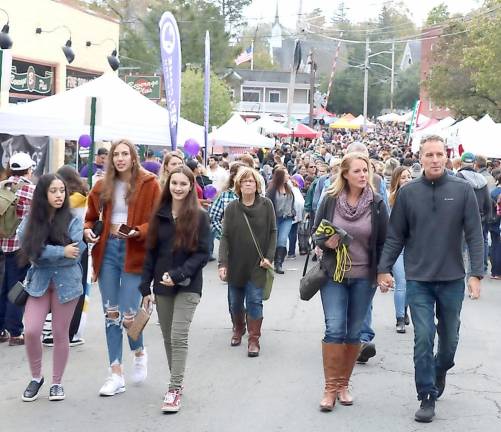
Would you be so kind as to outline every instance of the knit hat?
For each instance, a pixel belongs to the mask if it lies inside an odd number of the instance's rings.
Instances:
[[[464,163],[471,164],[475,162],[475,156],[473,153],[469,152],[464,152],[461,157],[461,161]]]

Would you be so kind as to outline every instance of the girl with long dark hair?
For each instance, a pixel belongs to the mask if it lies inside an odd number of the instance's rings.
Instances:
[[[271,182],[267,190],[266,195],[272,202],[275,210],[277,231],[277,244],[274,262],[275,262],[275,273],[284,274],[282,267],[287,251],[287,242],[294,218],[295,214],[295,199],[291,188],[288,183],[289,175],[284,166],[279,166],[275,168]]]
[[[94,280],[98,278],[105,318],[106,337],[111,374],[99,391],[101,396],[111,396],[125,391],[125,381],[123,376],[122,363],[123,329],[131,325],[140,306],[141,297],[138,291],[145,254],[145,242],[150,219],[160,194],[160,188],[155,176],[142,168],[134,145],[125,139],[112,144],[109,153],[109,158],[104,179],[97,182],[89,195],[84,234],[86,241],[95,244],[92,249]],[[134,353],[133,360],[132,381],[138,384],[144,381],[147,375],[147,357],[142,335],[136,340],[129,338],[129,347]],[[99,235],[93,231],[98,220],[102,220],[102,231]]]
[[[41,334],[46,315],[51,309],[53,318],[52,327],[54,342],[52,385],[49,394],[49,400],[61,400],[66,397],[61,383],[69,352],[68,331],[77,301],[83,290],[81,281],[82,271],[79,260],[81,254],[85,247],[82,240],[83,232],[82,221],[71,214],[66,187],[61,177],[55,174],[47,174],[40,177],[34,193],[30,215],[24,219],[19,229],[21,244],[21,257],[25,263],[30,262],[31,266],[27,274],[27,284],[25,289],[29,295],[26,305],[24,318],[25,322],[25,341],[32,377],[22,397],[23,401],[34,401],[37,397],[44,380],[41,370],[42,358]]]
[[[181,395],[188,349],[188,336],[191,323],[202,293],[202,269],[207,264],[209,256],[210,227],[208,215],[199,205],[195,187],[195,178],[191,170],[185,165],[174,169],[170,172],[158,207],[151,220],[148,233],[148,243],[140,290],[143,296],[143,308],[152,308],[153,298],[150,285],[153,281],[153,291],[170,372],[170,383],[161,408],[163,412],[176,412],[180,410]]]

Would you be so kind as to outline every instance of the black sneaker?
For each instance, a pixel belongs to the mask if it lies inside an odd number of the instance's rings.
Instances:
[[[446,373],[442,374],[437,374],[436,377],[436,381],[435,385],[437,389],[437,399],[442,395],[445,389],[446,381]]]
[[[363,344],[362,342],[360,353],[358,357],[357,362],[362,363],[366,363],[368,360],[376,355],[376,348],[374,343],[370,342],[364,342]]]
[[[42,343],[43,345],[49,347],[53,347],[54,345],[54,341],[52,335],[44,337],[43,336]]]
[[[30,402],[36,400],[38,397],[39,391],[42,386],[44,382],[44,378],[42,377],[40,382],[38,382],[34,380],[30,381],[30,382],[24,392],[22,398],[22,400],[26,402]]]
[[[49,398],[47,398],[51,401],[58,401],[63,400],[65,399],[65,395],[64,390],[61,384],[53,384],[50,388],[49,394]]]
[[[74,337],[73,338],[69,343],[69,346],[71,347],[80,346],[78,345],[83,345],[85,342],[86,341],[82,338]]]
[[[406,333],[404,316],[400,318],[397,318],[396,323],[396,332],[401,334]]]
[[[424,423],[428,423],[432,422],[433,418],[435,415],[435,400],[429,396],[425,397],[427,398],[422,399],[421,403],[420,408],[415,414],[415,421]]]
[[[410,325],[410,319],[407,311],[407,307],[405,310],[405,312],[404,321],[406,326]]]

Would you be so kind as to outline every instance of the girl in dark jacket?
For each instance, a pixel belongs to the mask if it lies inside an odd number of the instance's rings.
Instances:
[[[339,274],[339,266],[334,279],[334,271],[338,265],[336,251],[340,244],[340,236],[336,234],[316,244],[323,250],[322,266],[329,275],[328,282],[320,289],[325,318],[326,330],[322,345],[325,385],[324,396],[320,404],[321,410],[331,411],[338,397],[342,405],[350,405],[354,402],[347,387],[360,349],[360,335],[364,319],[376,289],[377,264],[384,244],[388,217],[385,204],[380,196],[374,192],[369,180],[371,176],[371,167],[368,157],[361,153],[348,153],[342,160],[339,174],[333,184],[329,189],[316,214],[314,226],[314,233],[324,219],[348,233],[351,237],[348,248],[351,265],[346,266],[343,274]]]
[[[177,412],[180,408],[181,393],[188,350],[188,336],[190,325],[201,296],[203,280],[202,269],[207,264],[209,256],[210,225],[207,213],[199,206],[195,186],[195,179],[191,170],[184,165],[170,171],[158,208],[149,224],[147,252],[140,289],[143,296],[143,307],[148,308],[152,307],[153,299],[150,286],[153,281],[153,291],[156,297],[156,306],[163,336],[168,363],[171,374],[169,387],[161,409],[165,412]]]

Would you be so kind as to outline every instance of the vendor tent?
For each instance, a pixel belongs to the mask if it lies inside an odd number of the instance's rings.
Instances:
[[[449,116],[433,124],[426,128],[420,128],[416,130],[413,134],[412,139],[412,150],[415,152],[419,151],[420,142],[422,138],[428,135],[438,135],[445,139],[447,135],[447,131],[449,127],[455,123],[455,119]]]
[[[399,115],[395,113],[390,113],[377,117],[377,120],[383,122],[387,123],[392,122],[405,122],[405,121],[404,117]]]
[[[290,134],[290,130],[284,126],[280,124],[274,120],[269,115],[263,114],[259,119],[248,125],[254,129],[254,130],[260,133],[275,134],[287,135]]]
[[[301,123],[297,123],[292,130],[292,135],[290,131],[287,135],[291,135],[294,137],[313,139],[318,137],[322,134],[321,133]]]
[[[359,115],[359,116],[353,119],[350,123],[359,127],[362,127],[364,123],[364,117],[363,115]],[[366,126],[371,129],[375,127],[376,125],[368,120],[366,122]]]
[[[481,118],[478,122],[479,124],[484,125],[491,126],[496,124],[492,119],[490,115],[488,114],[487,114]]]
[[[96,141],[114,140],[125,138],[137,144],[156,146],[170,146],[169,117],[167,110],[143,96],[112,73],[107,73],[79,87],[26,104],[9,106],[8,110],[0,112],[0,132],[15,135],[48,136],[70,140],[77,140],[81,134],[89,134],[90,98],[97,97],[97,113],[95,133]],[[203,143],[203,128],[190,122],[179,121],[178,134],[182,145],[187,137],[196,137]]]
[[[245,122],[239,114],[233,114],[233,116],[224,124],[209,135],[209,141],[211,146],[224,147],[242,147],[251,148],[255,147],[266,148],[273,148],[275,141],[260,134],[250,125]]]
[[[348,120],[346,120],[343,118],[336,120],[335,122],[330,124],[329,127],[333,129],[359,129],[360,127],[361,126],[355,124],[350,121],[354,119]]]

